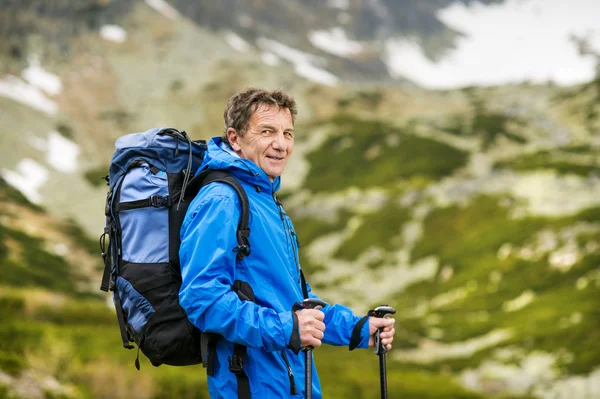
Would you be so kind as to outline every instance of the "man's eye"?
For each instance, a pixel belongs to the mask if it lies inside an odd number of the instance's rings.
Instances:
[[[288,137],[293,138],[294,136],[293,132],[286,131],[284,134]]]
[[[263,135],[267,135],[271,134],[271,130],[270,130],[266,129],[268,130],[263,130],[262,133]]]

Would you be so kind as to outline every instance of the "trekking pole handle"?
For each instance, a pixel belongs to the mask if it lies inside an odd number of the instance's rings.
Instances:
[[[395,309],[387,305],[381,305],[373,310],[373,317],[382,318],[387,318],[396,313]],[[379,328],[376,332],[374,338],[375,353],[378,355],[385,354],[388,350],[382,345],[380,335],[384,328]]]
[[[313,298],[308,298],[301,301],[303,302],[298,303],[300,309],[320,309],[326,306],[326,302],[323,301],[319,299]]]
[[[326,306],[326,302],[319,299],[313,298],[306,298],[302,302],[298,302],[294,305],[293,309],[294,311],[308,309],[315,309],[319,310]],[[303,352],[304,351],[315,349],[311,346],[307,346],[302,348]]]

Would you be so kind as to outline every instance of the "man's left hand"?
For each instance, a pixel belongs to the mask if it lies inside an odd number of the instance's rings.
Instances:
[[[395,332],[394,324],[396,319],[390,318],[385,318],[369,317],[369,347],[374,347],[374,334],[379,328],[383,327],[383,330],[380,335],[381,341],[382,343],[388,351],[392,349],[392,343]]]

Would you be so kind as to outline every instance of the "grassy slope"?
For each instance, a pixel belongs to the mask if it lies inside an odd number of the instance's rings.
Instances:
[[[114,312],[107,304],[105,296],[95,291],[91,293],[78,282],[91,282],[94,287],[99,283],[100,264],[96,240],[90,240],[74,222],[48,222],[48,216],[44,210],[28,202],[22,195],[0,180],[0,196],[5,207],[10,206],[11,214],[2,211],[0,229],[0,262],[3,272],[0,278],[0,311],[2,318],[0,329],[0,370],[16,379],[28,373],[56,378],[62,385],[72,387],[70,396],[86,398],[108,398],[125,397],[148,398],[177,397],[201,397],[206,391],[204,373],[196,367],[175,369],[168,367],[154,368],[141,356],[143,375],[134,368],[135,351],[122,350]],[[57,242],[65,243],[70,251],[77,251],[79,262],[56,254],[53,249]],[[29,232],[14,225],[13,220],[18,215],[29,227]],[[9,397],[10,390],[4,387],[0,397]],[[84,263],[95,264],[94,268],[83,268]],[[41,220],[45,224],[43,231],[37,229]]]
[[[426,340],[433,340],[443,345],[464,342],[498,329],[511,331],[510,339],[468,356],[435,360],[421,365],[419,371],[455,373],[481,365],[483,361],[494,358],[497,348],[520,350],[525,354],[548,353],[556,355],[556,367],[562,375],[586,375],[600,366],[600,352],[595,344],[599,337],[597,301],[600,288],[598,232],[584,233],[576,237],[579,258],[569,269],[561,270],[549,266],[551,253],[567,243],[567,239],[559,238],[556,247],[532,259],[520,254],[536,243],[539,233],[551,231],[558,237],[583,222],[598,227],[598,208],[586,209],[577,214],[561,218],[523,217],[515,219],[511,215],[511,200],[498,196],[479,195],[464,204],[434,209],[424,218],[422,236],[410,253],[413,262],[430,255],[438,256],[439,263],[452,271],[451,277],[443,276],[442,267],[433,280],[413,284],[390,300],[399,310],[399,346],[407,349],[419,347]],[[304,186],[316,193],[341,191],[350,184],[365,189],[375,186],[386,187],[389,193],[400,184],[408,191],[422,192],[423,186],[450,175],[465,165],[467,157],[460,151],[432,139],[424,143],[412,139],[405,116],[400,109],[399,124],[391,125],[383,120],[359,119],[347,115],[324,120],[330,127],[330,135],[324,145],[310,153],[311,169]],[[549,108],[558,116],[552,123],[567,125],[573,132],[571,144],[556,148],[533,150],[545,133],[533,119],[508,117],[500,111],[489,108],[477,99],[483,97],[487,100],[501,95],[502,89],[467,90],[467,108],[462,107],[441,115],[421,115],[417,123],[431,123],[440,133],[478,141],[482,153],[501,154],[492,167],[520,171],[548,169],[585,178],[598,172],[597,149],[582,139],[581,131],[593,134],[598,100],[587,93],[597,87],[593,83],[574,90],[569,99],[550,103]],[[357,230],[342,245],[333,257],[348,260],[355,259],[372,245],[389,252],[402,243],[397,236],[401,225],[410,219],[410,210],[389,199],[380,210],[364,215],[369,224]],[[340,229],[353,214],[343,211],[331,223],[304,215],[294,219],[302,243],[306,246],[319,237]],[[467,293],[457,300],[435,305],[431,300],[446,293],[462,291]],[[524,294],[534,294],[532,302],[519,309],[508,310],[510,302]],[[312,265],[304,255],[301,259],[308,274],[328,269],[326,264]],[[583,105],[588,112],[578,119],[572,117],[573,102]],[[506,142],[512,142],[513,159],[498,150]],[[415,365],[410,362],[393,363],[391,367],[406,371]],[[347,110],[349,94],[342,94],[338,107]],[[500,255],[499,250],[508,243],[513,250],[507,255]],[[413,310],[421,308],[427,303],[426,313],[415,316]],[[368,156],[373,147],[379,147],[375,156]],[[401,137],[398,144],[388,139],[392,136]],[[401,198],[403,193],[392,193],[391,198]],[[519,360],[511,359],[506,364],[517,364]],[[536,96],[535,88],[524,88]],[[337,389],[360,390],[354,386]],[[588,100],[577,97],[583,92]],[[544,88],[545,96],[553,93]],[[365,357],[365,362],[377,360]]]

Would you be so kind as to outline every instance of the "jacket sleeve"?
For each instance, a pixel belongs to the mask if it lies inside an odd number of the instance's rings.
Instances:
[[[350,344],[350,340],[355,326],[363,316],[355,316],[352,310],[345,306],[339,304],[329,305],[322,309],[325,315],[324,322],[326,326],[324,337],[322,341],[327,344],[338,346],[346,346]],[[369,340],[369,323],[365,322],[360,333],[360,340],[357,348],[367,348]],[[309,295],[309,297],[313,298],[322,299],[313,293],[308,283],[306,283]]]
[[[184,221],[181,232],[180,258],[182,275],[182,284],[179,295],[180,303],[187,314],[189,320],[202,331],[217,333],[225,337],[228,341],[268,351],[280,350],[288,344],[293,326],[293,322],[291,312],[278,313],[271,309],[249,301],[241,301],[232,288],[236,273],[236,253],[231,250],[237,246],[236,234],[240,211],[237,195],[227,187],[216,188],[224,193],[233,195],[212,195],[198,204],[192,203]]]

